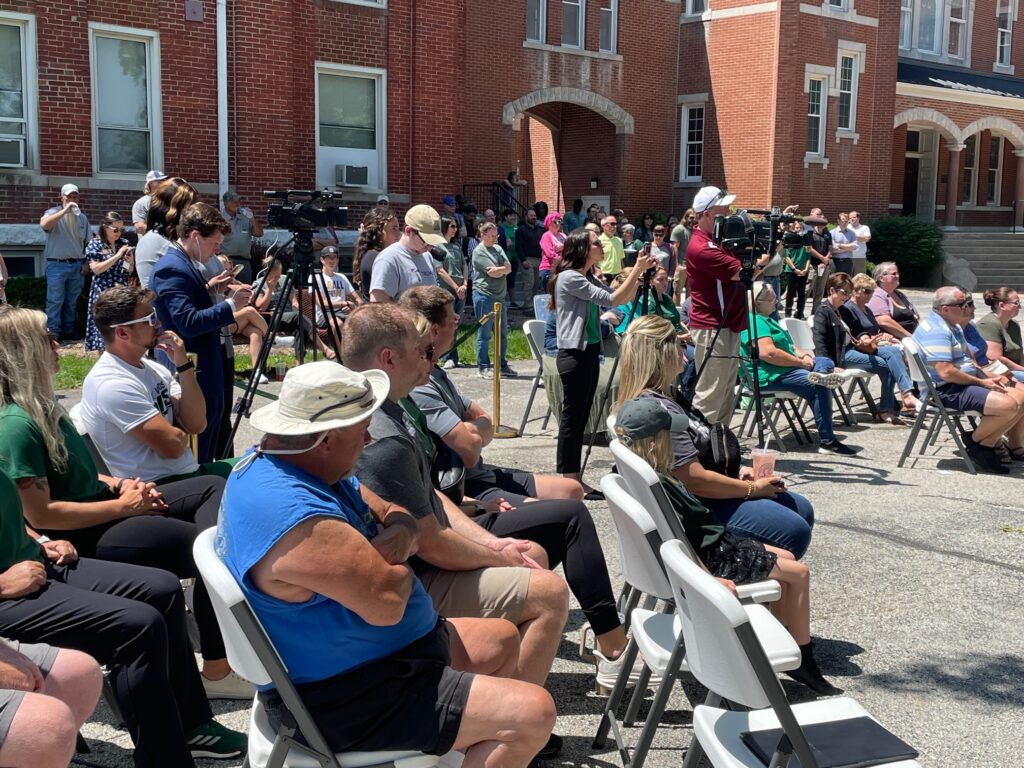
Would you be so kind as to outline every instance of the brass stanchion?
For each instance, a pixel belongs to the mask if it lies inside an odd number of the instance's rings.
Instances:
[[[188,440],[189,447],[193,454],[194,458],[198,459],[198,435],[189,433]],[[198,365],[198,355],[195,353],[187,353],[188,360],[194,364],[192,365]]]
[[[493,326],[494,351],[492,360],[493,384],[494,438],[503,439],[514,438],[519,436],[518,430],[501,424],[501,404],[500,393],[502,348],[501,341],[502,306],[501,302],[495,302],[493,306],[492,320]]]

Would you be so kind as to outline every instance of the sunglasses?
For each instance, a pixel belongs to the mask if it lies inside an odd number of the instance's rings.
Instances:
[[[430,344],[423,348],[418,349],[418,354],[422,359],[433,360],[435,352],[435,348],[434,344]]]
[[[124,327],[137,324],[146,323],[151,327],[156,327],[159,323],[156,313],[154,311],[143,317],[120,323],[112,324],[108,327],[114,328],[119,327]]]
[[[973,300],[966,300],[960,302],[942,305],[946,307],[957,308],[962,309],[972,307],[974,306]]]

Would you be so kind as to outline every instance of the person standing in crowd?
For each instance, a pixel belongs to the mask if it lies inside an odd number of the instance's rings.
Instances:
[[[871,238],[871,233],[870,229],[867,225],[862,223],[858,211],[851,211],[849,215],[849,224],[854,236],[854,248],[852,252],[852,271],[848,274],[857,274],[866,272],[867,252],[867,244]]]
[[[475,276],[473,287],[473,305],[478,324],[476,349],[479,378],[491,378],[493,375],[489,353],[489,346],[494,326],[493,316],[483,320],[484,316],[492,312],[495,303],[501,303],[501,325],[498,331],[501,345],[500,371],[503,376],[514,377],[518,374],[507,364],[508,310],[509,306],[507,276],[511,271],[511,265],[503,250],[497,243],[497,227],[493,223],[485,222],[479,226],[478,234],[480,241],[473,253],[472,259]]]
[[[104,350],[104,342],[94,322],[93,309],[96,299],[104,290],[119,285],[127,285],[134,271],[134,250],[120,238],[125,227],[121,216],[116,212],[110,211],[101,219],[98,232],[90,241],[86,248],[87,264],[93,276],[89,293],[85,346],[88,351]]]
[[[804,220],[804,225],[809,228],[806,234],[807,240],[805,246],[809,255],[813,278],[811,315],[816,311],[825,293],[825,287],[828,279],[835,271],[832,261],[832,241],[831,234],[827,228],[827,221],[822,214],[820,208],[814,208]]]
[[[225,389],[233,379],[234,371],[225,355],[221,341],[221,329],[235,322],[241,324],[247,318],[236,316],[236,310],[259,315],[249,304],[252,294],[251,288],[242,285],[224,302],[214,303],[210,292],[219,293],[232,279],[227,271],[209,279],[203,265],[213,258],[230,226],[217,209],[205,203],[195,203],[181,214],[177,238],[153,268],[152,287],[156,295],[154,306],[163,328],[183,338],[187,351],[198,354],[197,377],[206,402],[206,428],[199,434],[197,460],[201,463],[213,462],[227,435],[222,435],[229,412]],[[181,367],[187,369],[193,364],[187,363]]]
[[[549,282],[549,310],[555,314],[558,352],[556,362],[563,389],[563,401],[559,427],[556,460],[557,473],[580,482],[582,451],[585,431],[599,379],[601,339],[599,310],[624,304],[634,298],[639,277],[655,263],[653,258],[643,252],[638,255],[636,266],[614,292],[594,276],[594,269],[604,257],[604,251],[596,234],[585,230],[574,233],[567,238],[562,255]],[[600,491],[584,487],[588,499],[602,499]]]
[[[651,242],[653,238],[655,224],[653,214],[647,212],[643,217],[640,224],[635,229],[634,236],[641,244]]]
[[[600,215],[599,213],[600,209],[597,203],[592,203],[587,208],[587,214],[585,223],[593,223],[600,227]]]
[[[697,217],[691,207],[683,215],[682,220],[673,225],[674,217],[670,217],[668,224],[670,233],[670,241],[676,249],[677,259],[677,269],[673,281],[673,299],[677,305],[681,305],[683,293],[686,289],[687,281],[685,259],[692,231],[696,225]],[[781,291],[777,291],[777,295],[781,295]],[[778,272],[781,274],[781,265]]]
[[[787,279],[785,316],[805,320],[806,291],[809,271],[813,268],[810,262],[807,247],[803,245],[792,247],[785,247],[784,256],[785,267],[784,271]],[[794,222],[789,227],[790,232],[797,233],[802,231],[802,225],[798,222]],[[796,305],[796,314],[793,315],[794,301]]]
[[[535,209],[531,208],[526,212],[524,221],[517,227],[515,236],[516,250],[520,262],[527,262],[539,268],[543,258],[541,242],[548,228],[540,222],[548,220],[546,216],[540,218]],[[523,303],[529,307],[532,302],[532,294],[523,293]]]
[[[583,227],[587,220],[587,218],[583,211],[583,202],[582,198],[576,198],[573,202],[572,211],[567,211],[564,217],[563,229],[567,235],[575,230]]]
[[[635,228],[633,224],[627,223],[621,226],[621,236],[623,241],[624,253],[624,268],[635,266],[636,257],[643,244],[634,238]]]
[[[743,284],[739,280],[741,261],[720,248],[710,237],[716,215],[727,215],[735,196],[713,186],[707,186],[697,192],[692,208],[698,219],[690,238],[686,256],[686,271],[691,301],[689,326],[695,343],[695,364],[701,375],[697,382],[693,405],[712,422],[729,423],[734,409],[734,387],[738,370],[741,332],[746,329],[748,323]]]
[[[538,270],[541,292],[546,292],[549,279],[552,271],[560,260],[567,234],[563,225],[563,220],[558,212],[548,214],[544,222],[545,231],[540,240],[541,257]]]
[[[832,243],[832,260],[833,272],[843,272],[851,275],[857,273],[853,271],[853,256],[856,245],[856,236],[850,227],[848,213],[840,212],[837,218],[837,224],[830,232]]]
[[[75,330],[76,304],[84,285],[84,248],[90,236],[90,225],[87,217],[79,206],[79,188],[73,184],[65,184],[60,191],[60,205],[47,209],[40,219],[40,225],[46,234],[43,257],[46,261],[46,310],[48,329],[54,336],[63,340],[80,340],[84,337]]]
[[[240,195],[232,189],[223,194],[223,210],[231,230],[222,243],[220,252],[228,256],[236,267],[241,266],[241,270],[236,276],[239,282],[249,285],[252,279],[251,254],[253,236],[258,238],[263,235],[263,228],[250,209],[242,206]]]
[[[658,224],[653,227],[651,235],[651,254],[655,259],[658,266],[666,271],[670,283],[673,278],[677,268],[677,255],[672,244],[666,241],[666,226]]]
[[[614,216],[605,216],[601,221],[602,233],[599,237],[599,241],[604,253],[604,257],[598,267],[608,285],[622,270],[624,255],[624,248],[621,238],[616,235],[617,221]]]
[[[505,209],[502,213],[502,221],[498,226],[498,244],[505,252],[511,267],[511,271],[507,277],[508,295],[511,308],[521,309],[521,305],[516,298],[517,279],[520,269],[520,261],[516,251],[516,232],[518,225],[518,216],[513,209]]]
[[[468,278],[465,259],[462,252],[452,241],[459,225],[454,219],[442,215],[442,228],[447,243],[437,248],[444,251],[443,259],[437,269],[439,280],[439,285],[453,296],[453,305],[457,326],[463,312],[468,286]],[[444,369],[450,370],[459,366],[459,354],[457,346],[453,346],[442,358]]]
[[[432,246],[442,246],[447,242],[442,233],[440,215],[430,206],[422,204],[411,207],[406,213],[404,220],[405,225],[399,240],[379,252],[374,260],[369,288],[370,301],[376,303],[386,303],[394,301],[401,292],[407,288],[418,284],[437,285],[437,278],[430,250]]]
[[[147,173],[143,190],[144,194],[133,203],[131,211],[132,217],[132,224],[139,238],[143,237],[147,230],[147,219],[150,206],[150,197],[157,188],[160,182],[169,177],[160,170],[153,169]]]
[[[150,206],[147,216],[147,232],[138,242],[135,252],[136,272],[142,287],[151,288],[151,276],[154,265],[166,252],[177,235],[177,228],[180,217],[188,207],[199,200],[198,192],[184,179],[173,177],[160,182],[150,199]]]
[[[398,241],[401,234],[401,230],[397,216],[391,209],[378,206],[372,209],[364,216],[355,247],[352,266],[353,282],[364,300],[369,301],[373,264],[379,252]]]
[[[445,195],[442,201],[442,207],[441,214],[454,219],[457,225],[457,229],[456,234],[452,241],[458,248],[464,252],[469,233],[466,220],[462,212],[458,210],[456,197],[451,195]]]

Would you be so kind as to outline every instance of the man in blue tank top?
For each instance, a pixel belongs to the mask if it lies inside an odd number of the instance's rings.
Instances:
[[[384,371],[353,372],[333,362],[321,361],[301,366],[287,373],[279,400],[251,414],[253,426],[267,434],[258,447],[238,463],[226,486],[219,524],[217,550],[242,587],[322,732],[336,751],[416,750],[439,755],[454,749],[469,750],[477,760],[526,767],[547,740],[555,719],[550,696],[538,685],[497,677],[512,673],[518,659],[518,633],[511,623],[496,619],[439,619],[426,592],[406,562],[419,546],[415,521],[403,507],[382,500],[350,476],[365,445],[371,416],[387,398],[390,383]],[[285,717],[278,692],[269,687],[259,693],[273,724]]]

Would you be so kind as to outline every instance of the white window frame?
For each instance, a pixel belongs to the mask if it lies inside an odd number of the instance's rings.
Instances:
[[[865,70],[866,52],[866,45],[855,41],[839,40],[837,44],[837,51],[836,64],[832,77],[834,90],[829,94],[837,98],[837,120],[835,136],[837,142],[843,139],[852,139],[855,145],[859,142],[859,134],[857,128],[859,89],[859,81]],[[838,102],[842,94],[840,90],[841,84],[843,58],[852,59],[849,124],[845,127],[839,124],[838,117]]]
[[[962,61],[967,59],[967,19],[970,8],[970,0],[962,0],[962,18],[954,18],[952,5],[955,0],[945,0],[944,7],[946,38],[944,42],[943,54],[951,59]],[[954,38],[954,34],[959,38],[959,54],[950,53],[949,48]]]
[[[924,0],[901,0],[900,11],[901,26],[899,38],[899,47],[903,55],[924,60],[947,63],[957,66],[971,66],[971,57],[974,15],[976,0],[964,0],[964,15],[962,21],[952,19],[950,0],[935,0],[937,6],[935,21],[935,50],[921,48],[920,37],[921,6]],[[962,38],[961,55],[952,55],[948,53],[951,29],[954,24],[959,26]]]
[[[1002,181],[1002,169],[1003,157],[1005,150],[1002,136],[994,135],[990,135],[990,139],[989,154],[987,162],[986,178],[987,190],[991,187],[992,192],[987,196],[986,205],[997,207],[1000,205]],[[991,166],[992,152],[992,146],[998,143],[999,150],[997,158],[997,163],[995,167]]]
[[[964,148],[961,152],[962,162],[960,185],[957,193],[959,201],[962,205],[973,206],[976,202],[978,154],[978,134],[973,134],[965,139]],[[963,194],[965,185],[967,194]]]
[[[566,43],[564,24],[562,31],[561,46],[565,48],[578,49],[585,49],[586,45],[585,30],[586,0],[562,0],[561,5],[563,22],[565,17],[565,5],[572,5],[577,6],[578,10],[578,21],[577,26],[578,44]]]
[[[680,104],[680,131],[678,183],[700,183],[703,179],[704,150],[706,143],[707,119],[707,106],[706,95],[701,95],[701,100],[685,101]],[[689,142],[689,127],[691,113],[701,109],[701,142]],[[689,174],[689,149],[699,143],[700,149],[701,172],[698,176]]]
[[[1012,49],[1013,29],[1017,14],[1017,0],[996,0],[996,50],[993,71],[1014,74],[1014,66],[1012,62]],[[1000,8],[1005,5],[1006,11],[1007,24],[1005,28],[1000,26]],[[1005,61],[1002,59],[1005,52]]]
[[[24,137],[25,147],[22,165],[17,166],[11,165],[0,166],[4,173],[14,173],[39,170],[38,108],[37,103],[37,49],[36,22],[35,15],[4,11],[0,11],[0,23],[17,27],[21,30],[22,52],[22,93],[25,129]]]
[[[96,49],[96,37],[115,38],[147,43],[148,48],[147,103],[150,135],[150,168],[164,168],[162,136],[161,67],[160,40],[159,31],[127,27],[95,22],[89,22],[90,81],[92,110],[91,123],[93,176],[99,178],[122,178],[131,179],[144,178],[148,170],[136,172],[116,171],[100,171],[99,166],[99,107],[98,100],[99,90],[95,85],[98,81]]]
[[[548,0],[527,0],[526,10],[527,8],[525,41],[529,42],[545,44],[546,40],[546,21]],[[538,8],[538,33],[536,37],[530,37],[529,18],[529,9],[531,2],[536,4]]]
[[[837,131],[856,131],[856,124],[858,81],[858,72],[857,55],[847,52],[840,52],[837,70],[837,79],[836,86],[838,91],[839,109],[837,113]],[[847,123],[843,123],[843,100],[844,94],[848,99]],[[844,88],[844,73],[847,68],[848,61],[849,80],[848,87]]]
[[[356,5],[375,8],[387,8],[387,0],[332,0],[332,2],[336,2],[344,4]]]
[[[914,0],[901,0],[900,14],[899,48],[902,50],[911,50],[914,36],[914,28],[913,24],[914,14]]]
[[[617,44],[618,0],[601,0],[600,14],[602,19],[606,13],[610,15],[609,25],[610,43],[608,47],[602,45],[600,38],[601,26],[599,22],[599,51],[603,53],[616,53]]]
[[[710,0],[686,0],[686,7],[685,14],[688,16],[697,16],[701,15],[709,9]]]
[[[838,11],[843,11],[847,10],[847,0],[826,0],[826,3],[829,7]]]
[[[825,156],[825,133],[827,121],[829,88],[829,78],[827,74],[821,73],[808,73],[805,78],[804,91],[806,95],[807,110],[806,115],[808,124],[804,132],[804,164],[806,168],[810,162],[819,162],[828,165]],[[809,123],[812,118],[818,118],[817,145],[817,151],[811,151],[807,145]],[[817,84],[820,89],[820,95],[817,113],[811,112],[810,96],[813,84]]]
[[[375,80],[375,96],[376,118],[375,122],[378,163],[378,186],[368,187],[362,192],[381,193],[386,192],[388,183],[387,168],[387,70],[382,68],[374,68],[320,61],[315,61],[313,74],[314,86],[314,166],[316,170],[319,160],[320,141],[319,128],[320,124],[319,111],[320,94],[319,89],[319,75],[323,73],[332,75],[369,78]]]

